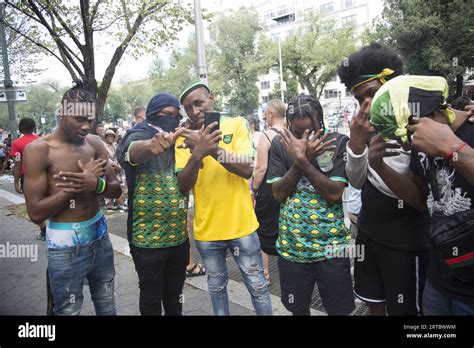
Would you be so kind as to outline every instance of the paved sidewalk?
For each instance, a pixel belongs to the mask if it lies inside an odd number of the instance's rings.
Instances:
[[[38,227],[30,222],[13,214],[6,208],[24,203],[24,197],[15,193],[13,188],[12,177],[0,176],[0,249],[7,244],[38,247],[38,260],[33,262],[25,258],[0,258],[0,274],[2,278],[0,285],[0,315],[44,315],[46,307],[46,277],[45,273],[47,262],[45,244],[34,239],[39,231]],[[120,213],[113,213],[107,217],[111,241],[114,247],[116,274],[115,285],[117,310],[119,315],[139,315],[138,300],[139,293],[137,276],[126,238],[126,214]],[[208,293],[206,276],[191,278],[187,278],[183,290],[184,296],[183,315],[213,315],[212,307]],[[232,257],[228,255],[227,260],[229,271],[228,291],[230,307],[230,314],[235,315],[255,315],[249,294],[244,284],[239,270]],[[274,315],[291,315],[281,303],[280,296],[279,277],[275,257],[270,258],[270,273],[273,281],[270,287],[270,293]],[[326,315],[316,286],[313,293],[311,308],[312,315]],[[91,300],[88,286],[84,286],[84,303],[81,315],[95,315]],[[351,315],[367,315],[367,307],[356,298],[356,308]],[[198,251],[193,247],[193,253],[195,261],[201,261]]]
[[[45,243],[34,239],[39,231],[37,226],[12,214],[6,207],[12,205],[11,200],[2,199],[6,194],[4,190],[0,194],[0,247],[4,248],[8,246],[10,250],[20,245],[31,251],[28,258],[10,257],[0,258],[0,274],[2,279],[0,283],[0,315],[46,315],[46,277],[45,273],[47,264]],[[137,276],[132,259],[118,252],[115,252],[116,279],[115,284],[117,311],[119,315],[139,315],[138,300],[139,293]],[[184,294],[183,315],[214,315],[208,293],[189,284],[184,284]],[[81,315],[95,315],[89,292],[88,286],[84,286],[84,302]],[[230,310],[233,315],[254,315],[254,311],[231,301]],[[37,260],[35,260],[34,250],[37,250]]]

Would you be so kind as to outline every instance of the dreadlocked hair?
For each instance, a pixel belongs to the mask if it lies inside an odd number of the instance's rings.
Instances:
[[[83,81],[78,79],[73,81],[74,85],[73,87],[66,91],[62,98],[62,102],[66,101],[68,102],[93,103],[97,100],[94,95],[91,91],[91,84],[86,81]]]
[[[323,115],[323,109],[320,103],[314,96],[301,94],[290,101],[287,107],[286,113],[287,123],[287,128],[291,130],[292,126],[293,119],[300,119],[310,117],[315,125],[319,124],[324,133],[325,127]]]

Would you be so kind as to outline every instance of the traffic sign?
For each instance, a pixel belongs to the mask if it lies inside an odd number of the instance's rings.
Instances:
[[[15,102],[26,102],[27,100],[27,92],[25,87],[21,87],[20,86],[16,87],[8,88],[8,90],[13,91],[12,96],[13,96],[12,100]],[[5,102],[7,102],[7,96],[6,94],[7,88],[2,87],[4,88],[0,88],[0,103]]]

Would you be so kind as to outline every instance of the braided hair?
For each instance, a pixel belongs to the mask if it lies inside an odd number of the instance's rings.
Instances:
[[[82,80],[75,80],[74,82],[75,86],[66,91],[62,98],[62,102],[66,101],[68,102],[91,103],[95,103],[96,99],[93,93],[91,93],[91,85],[87,81],[83,82]]]
[[[293,119],[300,119],[310,117],[312,121],[315,126],[319,124],[324,133],[325,127],[323,115],[323,109],[320,103],[314,96],[301,94],[290,101],[287,108],[286,112],[287,124],[287,128],[291,131]]]

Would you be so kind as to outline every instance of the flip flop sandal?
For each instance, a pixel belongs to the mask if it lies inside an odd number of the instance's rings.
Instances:
[[[193,267],[191,269],[187,269],[186,267],[186,276],[189,277],[193,277],[206,275],[206,273],[205,269],[203,265],[199,263],[194,263]]]

